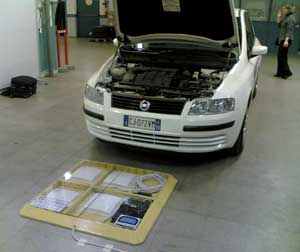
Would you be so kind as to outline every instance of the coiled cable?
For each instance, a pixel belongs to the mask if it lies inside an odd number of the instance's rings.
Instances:
[[[166,184],[166,179],[162,176],[158,174],[145,174],[147,175],[139,176],[137,177],[136,182],[136,186],[135,191],[141,193],[155,193],[160,191]],[[158,185],[150,186],[146,185],[144,181],[146,181],[147,180],[154,180],[158,182],[159,183]]]
[[[73,226],[72,231],[72,236],[75,241],[80,242],[84,241],[84,244],[96,247],[99,247],[104,249],[108,247],[102,244],[91,242],[90,242],[86,240],[82,239],[76,235],[76,228],[77,227]],[[115,252],[129,252],[127,251],[115,248],[110,248],[110,251]]]

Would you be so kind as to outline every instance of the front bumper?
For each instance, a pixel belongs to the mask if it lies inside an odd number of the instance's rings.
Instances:
[[[136,111],[130,111],[119,109],[98,105],[87,100],[84,101],[84,109],[87,127],[89,132],[96,137],[105,141],[145,148],[186,153],[203,153],[216,151],[232,147],[235,143],[241,128],[241,117],[235,112],[225,114],[206,116],[191,116],[158,114]],[[156,119],[160,119],[162,123],[160,132],[124,127],[124,115],[136,116]]]

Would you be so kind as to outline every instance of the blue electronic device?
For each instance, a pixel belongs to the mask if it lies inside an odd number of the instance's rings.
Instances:
[[[114,224],[128,229],[135,230],[139,224],[141,220],[141,219],[136,217],[125,215],[120,215],[117,220],[116,220]]]

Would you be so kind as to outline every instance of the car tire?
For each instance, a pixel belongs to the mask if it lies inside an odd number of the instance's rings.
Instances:
[[[247,113],[246,114],[243,123],[243,124],[238,137],[235,144],[232,148],[229,149],[230,154],[233,156],[240,156],[244,149],[244,143],[246,131]]]

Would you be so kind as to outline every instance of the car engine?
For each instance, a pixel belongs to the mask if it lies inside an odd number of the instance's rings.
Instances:
[[[191,100],[195,98],[209,98],[213,96],[215,91],[220,85],[222,82],[226,72],[219,70],[211,70],[205,69],[199,70],[184,68],[181,69],[177,68],[168,68],[147,66],[139,64],[125,63],[114,63],[108,73],[109,75],[105,82],[99,82],[98,85],[113,93],[153,97],[157,97],[170,99],[175,98],[183,98],[187,100]]]

